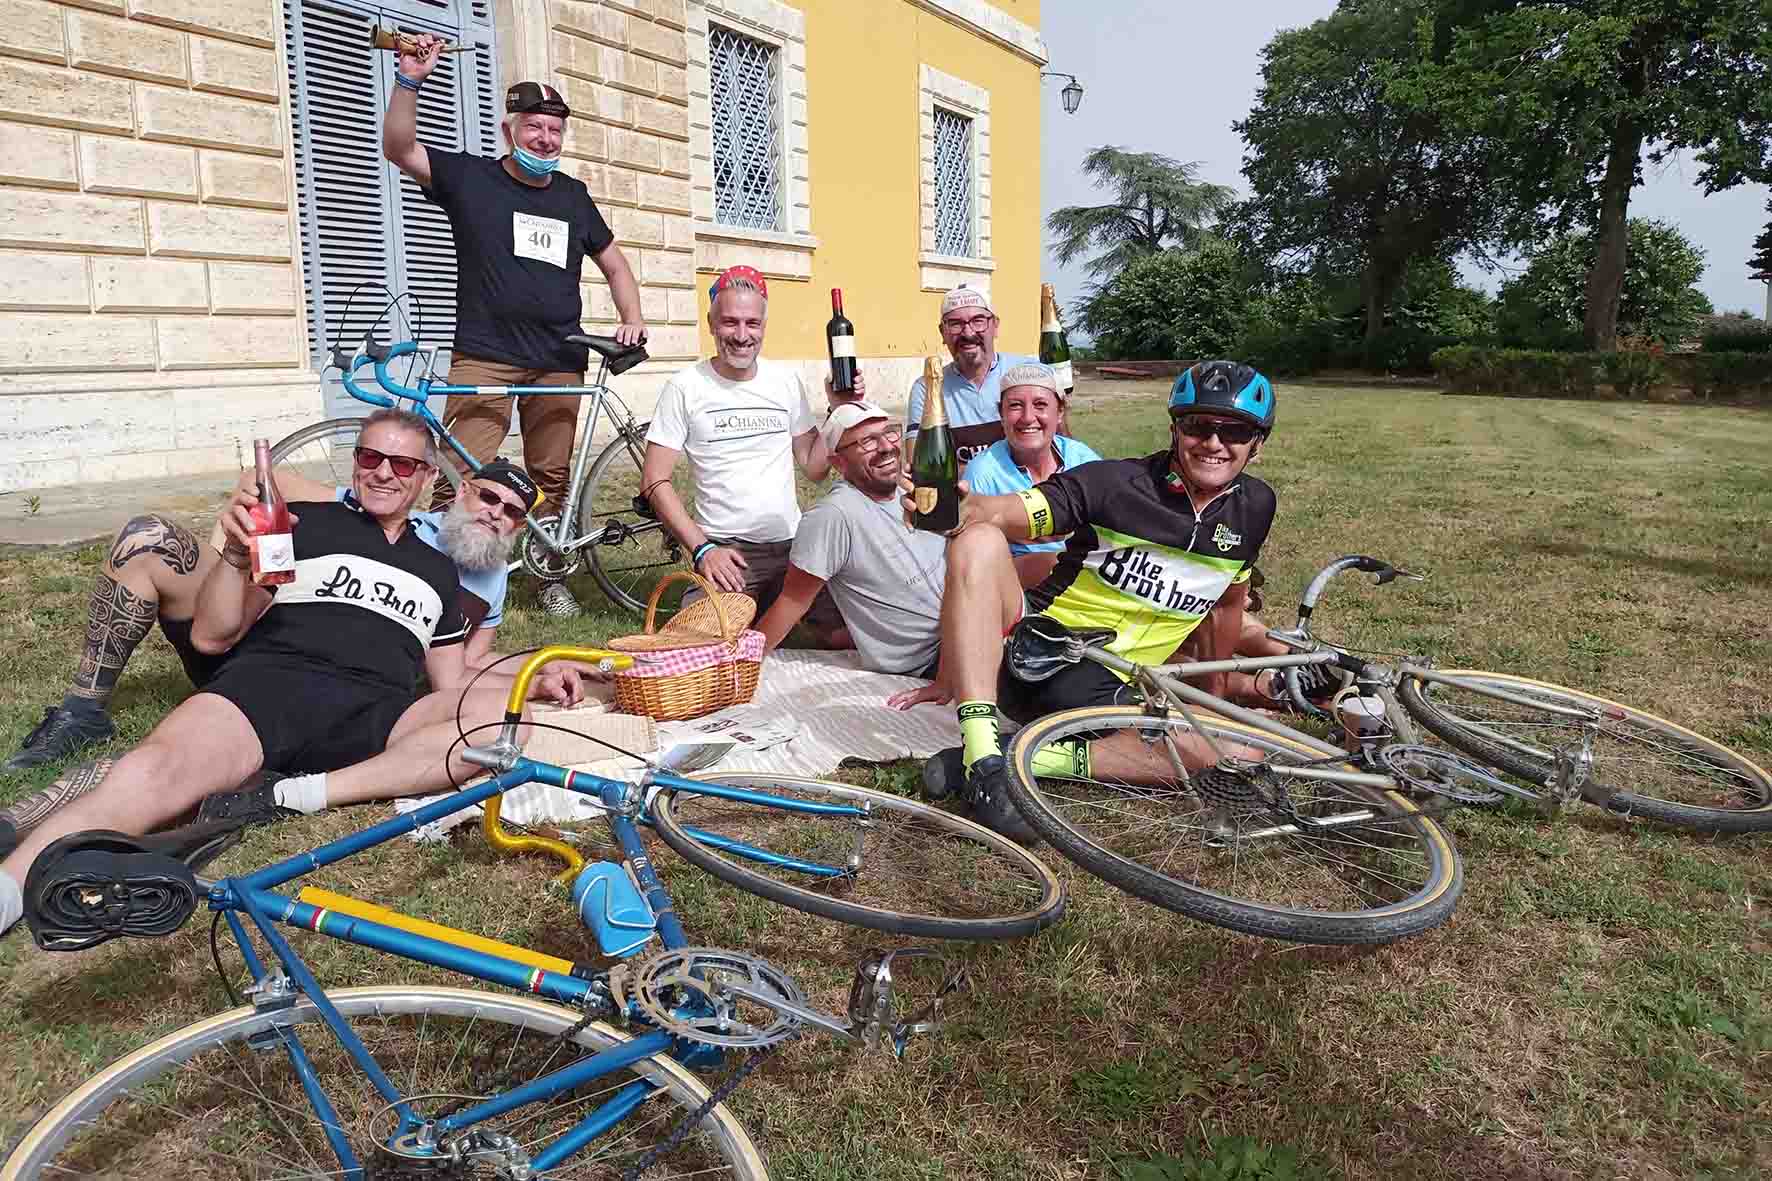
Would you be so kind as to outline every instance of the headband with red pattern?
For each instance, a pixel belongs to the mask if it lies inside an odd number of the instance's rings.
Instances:
[[[736,280],[744,280],[753,285],[764,299],[768,298],[767,285],[763,275],[755,268],[745,265],[737,265],[726,269],[719,275],[709,289],[710,302]]]

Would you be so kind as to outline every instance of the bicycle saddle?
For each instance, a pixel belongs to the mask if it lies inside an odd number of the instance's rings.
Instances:
[[[567,342],[586,346],[603,358],[608,365],[611,375],[619,375],[648,359],[648,355],[643,344],[625,345],[611,337],[582,334],[571,334],[565,338]]]
[[[1113,639],[1116,633],[1111,629],[1075,630],[1050,617],[1036,614],[1024,617],[1012,629],[1006,649],[1006,657],[1012,675],[1025,682],[1043,681],[1057,674],[1065,665],[1077,663],[1082,657],[1082,649],[1088,646],[1104,644]]]

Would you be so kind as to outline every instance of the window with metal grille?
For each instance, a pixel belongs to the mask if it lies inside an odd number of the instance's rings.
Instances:
[[[714,220],[719,224],[763,230],[783,230],[781,126],[779,108],[779,49],[769,44],[710,23],[708,35],[715,211]]]
[[[443,56],[419,97],[418,136],[429,147],[497,155],[500,145],[496,55],[488,5],[470,0],[283,0],[303,271],[311,356],[320,369],[334,340],[354,347],[381,315],[388,298],[377,290],[351,295],[365,281],[416,296],[422,316],[400,321],[391,315],[375,330],[382,341],[398,339],[408,327],[419,330],[421,345],[448,347],[454,335],[456,259],[447,216],[381,155],[381,126],[396,67],[395,55],[369,47],[367,33],[371,23],[481,44],[477,52]],[[367,414],[371,408],[351,398],[332,373],[324,387],[328,416]]]
[[[940,254],[973,258],[975,249],[972,119],[936,106],[933,111],[934,149],[934,198],[936,249]]]

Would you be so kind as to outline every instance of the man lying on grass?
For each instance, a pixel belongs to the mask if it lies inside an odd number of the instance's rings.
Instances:
[[[456,565],[417,536],[408,514],[436,467],[429,432],[417,416],[397,411],[372,415],[356,447],[350,499],[293,503],[296,580],[282,587],[262,588],[251,580],[247,555],[255,493],[238,491],[221,521],[228,543],[199,591],[191,633],[193,646],[204,655],[231,654],[219,674],[173,711],[91,791],[32,828],[0,866],[0,933],[15,925],[23,911],[22,884],[36,855],[62,835],[97,828],[142,835],[187,814],[206,799],[269,772],[237,800],[257,807],[256,819],[281,807],[295,811],[436,790],[476,772],[458,756],[446,757],[457,736],[457,709],[466,726],[501,718],[511,678],[489,675],[463,696],[469,675],[462,645],[468,631]],[[556,667],[537,679],[532,694],[570,703],[582,696],[580,670]],[[485,512],[516,520],[527,506],[495,489]],[[436,691],[417,696],[421,669]],[[278,773],[327,773],[307,775],[277,784]]]

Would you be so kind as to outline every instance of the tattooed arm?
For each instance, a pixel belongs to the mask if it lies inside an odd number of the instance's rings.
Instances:
[[[48,787],[11,805],[0,811],[0,819],[9,820],[19,836],[39,824],[51,814],[95,789],[109,773],[116,760],[108,757],[101,757],[66,771]]]

